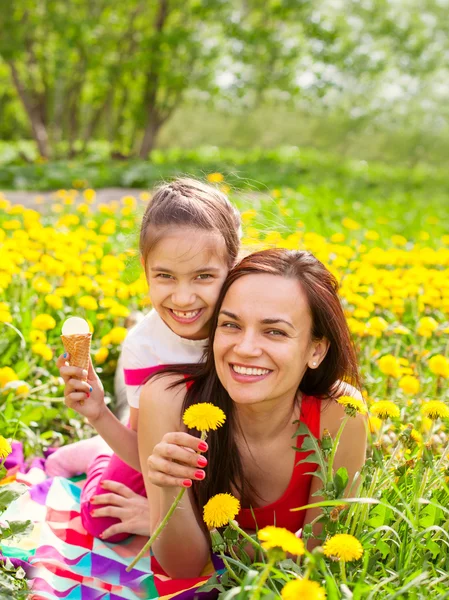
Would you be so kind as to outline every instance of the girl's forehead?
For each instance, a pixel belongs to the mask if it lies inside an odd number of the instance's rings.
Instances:
[[[150,266],[156,264],[162,263],[181,266],[186,263],[198,264],[202,262],[206,264],[220,262],[226,262],[226,246],[223,237],[217,232],[206,231],[198,229],[182,228],[176,228],[162,236],[150,253],[148,259]]]

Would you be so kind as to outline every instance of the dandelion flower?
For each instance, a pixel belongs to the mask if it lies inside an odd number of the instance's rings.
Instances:
[[[382,424],[382,420],[377,417],[373,416],[370,416],[368,420],[369,429],[372,435],[380,431]]]
[[[404,375],[399,381],[398,385],[405,393],[413,395],[418,393],[420,388],[420,383],[419,379],[411,375]]]
[[[223,411],[218,407],[210,403],[199,403],[191,406],[184,411],[183,420],[184,424],[190,429],[194,428],[200,431],[216,430],[218,427],[222,426],[225,421],[226,417]]]
[[[328,557],[347,562],[357,560],[363,555],[363,547],[357,538],[349,534],[337,534],[325,541],[323,548],[323,553]]]
[[[326,600],[326,593],[323,587],[319,583],[305,579],[298,578],[287,583],[281,591],[282,600]]]
[[[435,374],[444,378],[449,378],[449,360],[445,356],[441,355],[435,355],[430,358],[428,363],[430,371]]]
[[[421,408],[421,412],[424,417],[427,417],[433,420],[440,418],[442,419],[449,418],[449,408],[443,401],[436,400],[425,402]]]
[[[344,406],[346,414],[350,416],[354,416],[358,413],[363,414],[367,414],[367,408],[364,401],[360,399],[350,396],[340,396],[336,401],[343,406]]]
[[[267,526],[257,532],[258,537],[261,542],[262,547],[266,550],[274,548],[281,548],[284,552],[300,556],[304,554],[305,550],[303,540],[299,538],[293,533],[286,529],[273,526]]]
[[[221,493],[211,497],[204,507],[203,512],[203,519],[209,529],[221,527],[229,523],[229,521],[235,518],[240,509],[240,501],[228,493]]]
[[[400,364],[398,359],[394,355],[388,354],[381,357],[378,361],[379,368],[381,372],[387,375],[391,376],[395,378],[399,378],[401,374]]]
[[[391,401],[385,400],[381,401],[378,401],[373,404],[370,409],[371,414],[380,418],[381,419],[393,418],[397,418],[400,416],[400,412],[399,408],[396,404]]]
[[[7,457],[12,451],[12,449],[10,443],[4,437],[0,435],[0,459],[3,459]]]

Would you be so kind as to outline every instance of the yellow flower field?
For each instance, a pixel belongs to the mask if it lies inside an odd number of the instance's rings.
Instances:
[[[280,225],[277,229],[261,226],[260,205],[238,197],[233,198],[242,210],[244,227],[243,252],[274,246],[310,250],[334,273],[340,284],[340,294],[358,352],[364,384],[363,392],[369,411],[369,453],[358,498],[371,498],[373,503],[342,503],[338,480],[329,481],[328,505],[324,508],[327,536],[323,554],[346,557],[345,584],[362,595],[377,588],[375,598],[388,598],[416,578],[417,589],[425,589],[428,597],[437,598],[449,585],[447,570],[449,535],[448,381],[449,369],[449,235],[434,236],[430,224],[413,239],[397,234],[383,233],[382,222],[358,223],[357,217],[340,219],[339,230],[327,235],[309,230],[300,208],[288,201],[288,190],[272,190],[263,203],[264,212],[271,205]],[[108,205],[95,203],[95,190],[59,190],[45,210],[38,197],[34,209],[10,204],[6,195],[0,199],[0,411],[4,417],[0,433],[24,441],[27,452],[37,454],[47,446],[89,435],[88,429],[62,403],[62,389],[54,361],[62,351],[60,326],[69,314],[87,318],[92,332],[92,357],[113,403],[113,378],[129,315],[149,308],[147,286],[136,252],[140,216],[150,194],[122,197]],[[351,597],[328,593],[333,589],[327,578],[341,583],[342,572],[336,561],[328,560],[326,573],[310,566],[311,596],[322,599],[326,588],[329,598]],[[293,587],[283,589],[282,598],[299,598]],[[222,185],[223,176],[212,172],[210,180]],[[297,590],[308,586],[298,578]]]

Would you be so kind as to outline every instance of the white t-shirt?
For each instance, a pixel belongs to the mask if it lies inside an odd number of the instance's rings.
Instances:
[[[208,340],[188,340],[177,335],[166,325],[157,312],[153,309],[138,323],[130,330],[123,344],[121,359],[123,367],[128,402],[131,407],[138,408],[141,389],[142,384],[147,380],[148,376],[157,370],[161,365],[199,363],[202,359],[203,353]]]

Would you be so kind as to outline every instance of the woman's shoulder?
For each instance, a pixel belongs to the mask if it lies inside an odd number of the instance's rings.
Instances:
[[[335,395],[330,399],[322,401],[321,422],[321,430],[327,429],[334,438],[336,435],[343,419],[345,418],[346,414],[344,405],[339,403],[338,400],[341,396],[350,396],[358,400],[364,401],[362,394],[357,388],[346,382],[337,381],[334,388]],[[358,413],[349,420],[345,429],[346,434],[351,430],[357,430],[364,431],[366,428],[366,415]]]

